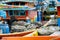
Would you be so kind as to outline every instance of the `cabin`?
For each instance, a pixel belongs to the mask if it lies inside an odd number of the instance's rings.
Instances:
[[[14,0],[16,1],[9,1],[2,3],[5,4],[6,4],[3,8],[4,11],[6,11],[6,19],[10,19],[12,15],[13,17],[14,15],[17,20],[26,20],[26,18],[29,14],[29,10],[33,10],[32,11],[35,9],[35,5],[33,1],[32,2],[28,1],[30,2],[26,1],[24,1],[20,0],[22,1],[18,1]]]

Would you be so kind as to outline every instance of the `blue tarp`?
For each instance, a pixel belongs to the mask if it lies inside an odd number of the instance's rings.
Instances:
[[[58,18],[57,21],[58,26],[60,26],[60,18]]]
[[[59,2],[60,2],[60,0],[56,0]]]
[[[0,24],[0,29],[1,29],[3,34],[8,33],[10,33],[9,30],[8,24]]]
[[[42,21],[42,17],[41,19],[42,15],[41,11],[39,11],[38,10],[37,21]]]
[[[0,10],[0,16],[2,16],[5,20],[6,16],[6,12],[2,10]]]

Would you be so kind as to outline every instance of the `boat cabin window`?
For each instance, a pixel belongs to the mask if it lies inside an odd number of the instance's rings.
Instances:
[[[21,2],[20,5],[25,5],[25,2]]]
[[[15,16],[20,16],[19,13],[19,11],[17,10],[15,10],[14,13]]]
[[[19,5],[19,2],[15,2],[14,5]]]
[[[14,10],[10,10],[8,12],[10,17],[11,16],[25,16],[26,14],[24,10],[16,10],[12,11]]]
[[[11,3],[7,3],[5,4],[12,5],[12,3]]]
[[[21,10],[20,12],[20,16],[25,16],[26,14],[24,10]]]
[[[13,16],[13,11],[11,10],[8,11],[9,15],[9,16]]]

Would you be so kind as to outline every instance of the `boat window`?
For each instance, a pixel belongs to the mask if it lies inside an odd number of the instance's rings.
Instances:
[[[9,16],[13,16],[13,11],[11,10],[8,11],[9,15]]]
[[[19,2],[15,2],[14,5],[19,5]]]
[[[20,5],[25,5],[25,3],[23,2],[21,2]]]
[[[19,16],[19,10],[15,10],[14,13],[15,16]]]
[[[21,10],[20,12],[20,16],[25,16],[26,15],[24,10]]]
[[[25,16],[26,15],[24,10],[16,10],[12,11],[14,10],[10,10],[8,12],[10,17],[11,16]]]
[[[5,4],[12,5],[12,3],[11,3],[7,3]]]

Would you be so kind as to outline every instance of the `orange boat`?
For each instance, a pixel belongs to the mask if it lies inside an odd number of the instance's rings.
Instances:
[[[33,30],[28,30],[30,31],[20,32],[15,33],[5,34],[0,34],[0,39],[4,37],[22,37],[23,36],[31,33],[35,31]]]
[[[14,33],[12,37],[12,35],[7,37],[6,36],[1,38],[3,39],[1,40],[60,40],[60,37],[58,36],[38,36],[37,31],[33,31],[35,32],[32,31],[30,32],[29,32],[25,33],[27,32],[19,34],[17,35],[18,34],[14,35]]]
[[[36,37],[5,37],[1,39],[3,40],[60,40],[60,37],[48,36],[38,36]]]

